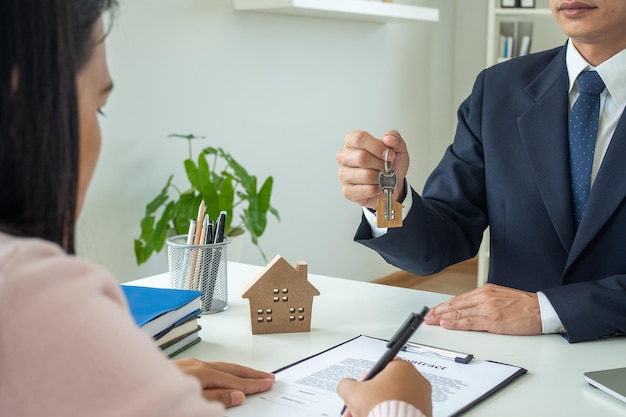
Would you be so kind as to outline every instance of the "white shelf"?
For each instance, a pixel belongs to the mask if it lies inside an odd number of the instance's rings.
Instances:
[[[305,16],[385,22],[402,21],[428,21],[435,22],[439,20],[439,10],[435,8],[362,0],[233,0],[234,9],[238,11],[250,11],[301,16]]]
[[[494,14],[497,16],[552,16],[551,10],[548,8],[506,8],[494,7]]]

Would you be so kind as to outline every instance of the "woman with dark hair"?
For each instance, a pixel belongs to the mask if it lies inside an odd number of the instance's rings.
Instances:
[[[273,375],[232,364],[211,364],[191,359],[168,361],[136,327],[130,318],[124,297],[112,275],[94,265],[65,254],[74,252],[74,227],[101,148],[97,113],[106,101],[112,85],[106,62],[101,14],[114,6],[114,0],[3,0],[0,9],[0,221],[0,263],[0,416],[41,415],[66,416],[221,415],[223,405],[204,401],[197,386],[200,380],[203,396],[230,406],[242,403],[245,394],[268,390],[273,384]]]
[[[101,138],[97,117],[113,87],[107,67],[101,14],[114,8],[116,0],[2,0],[0,8],[0,416],[189,416],[222,417],[224,408],[240,404],[246,395],[270,390],[275,376],[235,364],[202,362],[194,359],[168,361],[150,339],[135,326],[118,283],[106,270],[74,256],[74,227],[99,155]],[[430,387],[411,364],[394,360],[378,377],[366,382],[342,381],[339,390],[353,416],[422,416],[417,407],[430,414]]]
[[[69,7],[62,1],[45,2],[25,0],[17,8],[13,1],[2,2],[0,13],[0,51],[2,58],[0,62],[0,125],[2,137],[0,144],[0,228],[18,235],[35,236],[56,242],[69,251],[73,251],[73,238],[76,207],[76,186],[78,166],[78,125],[75,92],[75,67],[73,59],[72,37],[69,27]]]

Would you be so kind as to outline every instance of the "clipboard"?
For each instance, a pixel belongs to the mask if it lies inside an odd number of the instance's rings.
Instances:
[[[298,417],[310,415],[339,415],[344,403],[336,393],[336,384],[344,377],[358,379],[367,372],[368,368],[374,365],[386,348],[387,340],[361,335],[275,370],[276,380],[273,388],[268,392],[249,396],[241,406],[226,410],[226,417],[256,417],[260,415],[270,415],[274,417]],[[480,402],[488,398],[526,373],[524,368],[503,363],[474,358],[470,363],[460,363],[450,359],[423,353],[400,351],[398,356],[410,362],[430,381],[433,388],[433,417],[453,417],[458,416]],[[446,391],[455,393],[446,396]]]

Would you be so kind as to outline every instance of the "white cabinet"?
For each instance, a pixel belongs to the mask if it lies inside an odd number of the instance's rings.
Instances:
[[[435,8],[375,1],[355,0],[233,0],[234,11],[249,11],[289,15],[361,20],[366,21],[390,22],[397,21],[428,21],[435,22],[439,20],[439,10]]]

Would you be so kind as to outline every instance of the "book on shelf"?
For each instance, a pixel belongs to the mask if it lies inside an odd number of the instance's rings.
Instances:
[[[129,306],[130,311],[137,325],[153,338],[157,336],[161,337],[176,326],[184,323],[189,319],[197,316],[201,313],[200,306],[200,291],[121,285]]]
[[[509,59],[513,57],[514,45],[514,37],[510,35],[501,35],[500,40],[500,50],[498,56],[500,60],[505,60]]]
[[[516,24],[516,36],[518,43],[515,57],[516,56],[521,56],[526,55],[530,53],[533,29],[533,21],[517,21]]]
[[[511,8],[518,7],[518,1],[516,0],[501,0],[500,2],[500,6],[503,8]]]
[[[512,58],[529,54],[532,40],[533,22],[529,21],[504,21],[500,23],[500,42],[498,52],[498,62]]]
[[[523,35],[521,38],[519,47],[518,56],[523,56],[528,54],[530,50],[530,36],[528,35]]]
[[[535,0],[519,0],[519,7],[524,8],[534,8],[535,6]]]

